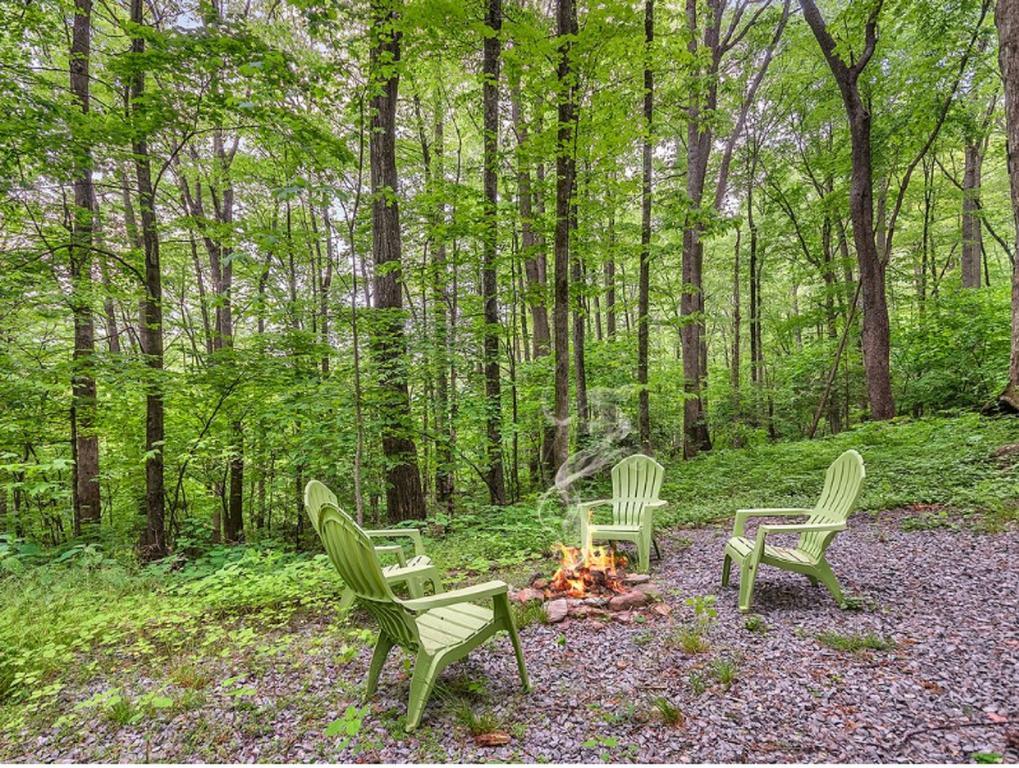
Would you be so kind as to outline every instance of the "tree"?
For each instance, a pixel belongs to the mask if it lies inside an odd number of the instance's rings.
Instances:
[[[398,28],[399,0],[372,0],[371,97],[370,169],[372,192],[372,252],[375,269],[374,280],[375,318],[372,341],[382,398],[380,411],[383,454],[386,458],[386,489],[387,511],[393,520],[424,518],[425,510],[415,442],[409,435],[410,407],[407,379],[401,270],[402,264],[395,131],[399,76],[401,34]]]
[[[1011,348],[1008,384],[1000,399],[1003,405],[1014,412],[1019,412],[1019,0],[998,0],[995,15],[999,45],[998,59],[1004,87],[1007,159],[1016,242],[1015,257],[1012,262],[1011,320]]]
[[[649,323],[650,301],[649,297],[650,269],[652,191],[652,157],[653,101],[653,71],[651,65],[651,49],[654,38],[654,0],[645,0],[645,49],[643,114],[644,122],[644,135],[642,143],[641,241],[639,280],[637,373],[639,392],[638,416],[640,443],[645,454],[649,454],[651,449],[648,379]]]
[[[498,307],[496,257],[498,234],[498,157],[500,42],[499,37],[502,25],[502,11],[501,0],[488,0],[487,5],[483,60],[484,164],[483,181],[485,200],[485,230],[482,271],[482,288],[485,326],[483,337],[485,377],[487,455],[488,463],[486,480],[491,502],[503,506],[506,502],[502,449],[501,394],[499,356],[499,340],[501,333]]]
[[[131,49],[134,68],[129,97],[132,122],[132,152],[134,157],[141,223],[141,235],[144,257],[144,296],[142,300],[142,348],[148,370],[145,386],[146,392],[146,527],[140,546],[143,559],[157,559],[166,555],[168,551],[164,519],[164,406],[162,376],[164,363],[161,265],[156,214],[156,198],[153,184],[144,113],[146,96],[145,63],[145,25],[143,0],[131,0],[131,19],[134,29],[131,39]]]
[[[571,210],[576,168],[574,143],[577,124],[575,97],[575,78],[571,66],[572,40],[577,31],[576,0],[557,0],[558,64],[556,174],[556,207],[555,214],[553,312],[555,370],[555,404],[554,415],[556,431],[553,454],[557,467],[566,462],[569,451],[569,286]]]
[[[78,103],[82,115],[75,123],[82,127],[75,148],[73,189],[74,203],[70,243],[68,248],[72,289],[71,296],[74,330],[71,423],[74,462],[73,487],[74,529],[80,534],[83,524],[99,523],[101,513],[99,475],[99,442],[95,424],[97,388],[93,370],[95,350],[95,329],[91,303],[91,275],[95,197],[92,175],[92,151],[88,128],[90,105],[89,68],[92,0],[76,0],[70,52],[70,89]]]

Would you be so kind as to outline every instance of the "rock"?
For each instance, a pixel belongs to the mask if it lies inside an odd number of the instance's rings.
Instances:
[[[661,590],[654,584],[649,582],[636,585],[635,590],[643,593],[653,600],[661,600]]]
[[[645,605],[652,600],[650,595],[638,589],[614,596],[609,602],[609,609],[615,611],[623,611]]]
[[[546,603],[545,608],[547,619],[552,624],[561,622],[567,617],[569,610],[568,601],[564,598],[560,598]]]
[[[542,590],[549,586],[549,580],[546,578],[540,576],[533,579],[531,583],[531,587],[538,590]]]
[[[533,600],[543,601],[544,597],[543,593],[533,588],[523,588],[515,593],[514,599],[523,604]]]
[[[481,746],[487,747],[502,746],[510,743],[510,738],[507,733],[500,731],[494,731],[489,733],[480,734],[475,737],[475,743]]]
[[[643,584],[650,581],[650,576],[646,574],[631,573],[624,576],[623,582],[629,585]]]
[[[581,602],[582,604],[599,608],[603,608],[607,606],[609,602],[609,599],[604,597],[589,597],[583,599]]]
[[[652,608],[653,611],[663,616],[670,616],[672,609],[667,603],[661,602],[656,604]]]

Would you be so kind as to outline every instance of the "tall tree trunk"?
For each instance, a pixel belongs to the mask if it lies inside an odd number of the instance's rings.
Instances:
[[[734,411],[739,419],[740,407],[741,361],[741,269],[740,260],[741,238],[741,229],[737,225],[734,252],[733,275],[733,332],[730,373],[730,384],[732,391]]]
[[[645,0],[644,96],[643,103],[644,131],[642,151],[643,174],[642,179],[642,205],[640,267],[639,274],[637,375],[639,391],[639,435],[642,449],[645,454],[651,454],[651,442],[648,381],[650,252],[651,242],[653,93],[653,71],[651,65],[651,58],[654,35],[654,0]]]
[[[998,0],[995,14],[999,43],[999,64],[1004,85],[1004,96],[1006,123],[1006,141],[1012,205],[1016,236],[1016,257],[1013,262],[1011,304],[1011,346],[1009,382],[1001,398],[1001,403],[1014,412],[1019,412],[1019,0]]]
[[[447,310],[449,299],[447,292],[447,245],[444,230],[446,211],[442,189],[445,180],[444,157],[444,114],[440,95],[436,91],[433,133],[433,148],[434,168],[431,174],[433,182],[440,189],[439,202],[434,211],[437,236],[432,248],[433,292],[433,314],[436,381],[436,432],[439,437],[437,449],[435,478],[436,500],[451,512],[453,507],[454,481],[454,460],[452,451],[453,439],[451,431],[449,392],[449,336]]]
[[[572,327],[574,375],[576,406],[576,436],[578,445],[585,443],[589,435],[589,408],[587,390],[585,355],[586,349],[586,311],[584,301],[585,280],[583,259],[580,249],[576,247],[578,227],[578,202],[575,195],[570,206],[570,236],[572,245],[571,252],[571,286],[574,294],[572,298]],[[585,172],[585,190],[587,185]]]
[[[570,213],[574,188],[575,168],[574,139],[577,124],[575,101],[575,78],[571,66],[572,36],[576,34],[577,22],[575,0],[557,0],[558,76],[558,110],[556,168],[556,210],[554,252],[554,303],[553,307],[555,374],[555,439],[551,456],[558,467],[567,460],[569,449],[569,331],[568,327],[569,283]]]
[[[505,505],[506,499],[502,447],[502,420],[499,354],[500,327],[496,259],[498,232],[498,163],[500,35],[502,20],[502,0],[487,0],[486,24],[491,33],[484,36],[483,51],[484,173],[483,171],[485,230],[482,272],[482,288],[485,324],[483,340],[483,352],[485,373],[487,461],[486,480],[492,505]]]
[[[74,207],[69,252],[74,339],[72,385],[71,428],[74,444],[73,496],[74,530],[77,535],[83,527],[100,521],[99,447],[95,424],[97,390],[94,371],[95,343],[95,329],[91,302],[92,282],[91,272],[95,201],[92,176],[92,147],[86,131],[84,136],[76,137],[74,164]],[[87,121],[90,109],[89,70],[91,27],[91,0],[76,0],[70,51],[70,89],[80,108],[83,122]]]
[[[864,48],[860,56],[848,66],[843,60],[814,0],[800,0],[805,18],[819,44],[841,93],[850,129],[852,170],[849,199],[853,230],[862,287],[862,344],[865,374],[871,417],[876,420],[891,419],[895,413],[890,374],[890,330],[885,285],[885,261],[877,246],[874,221],[873,186],[871,147],[871,114],[859,90],[858,78],[870,60],[877,40],[877,16],[881,7],[880,0],[874,6],[866,23]]]
[[[983,159],[983,140],[967,141],[964,152],[965,158],[962,191],[963,196],[962,211],[962,246],[961,269],[962,287],[967,288],[979,288],[982,283],[981,269],[983,244],[980,205],[981,168]]]
[[[371,342],[377,363],[382,400],[380,407],[383,452],[386,458],[386,493],[388,514],[392,520],[421,519],[426,515],[415,444],[408,431],[411,417],[407,375],[403,304],[401,288],[401,240],[398,199],[398,182],[395,151],[395,124],[398,90],[401,34],[398,28],[399,0],[372,0],[372,42],[370,56],[372,75],[370,154],[372,197],[372,246],[375,269],[373,290],[377,317]]]
[[[138,188],[142,243],[144,255],[145,294],[142,303],[143,322],[141,332],[146,364],[149,370],[145,383],[146,397],[146,509],[147,527],[141,541],[140,552],[144,561],[164,557],[168,552],[164,520],[164,406],[162,382],[163,366],[162,290],[159,242],[147,136],[141,123],[145,99],[145,73],[144,69],[145,37],[140,31],[144,25],[144,0],[131,0],[131,20],[138,32],[131,40],[132,57],[137,68],[132,77],[130,92],[131,115],[134,122],[132,144]]]
[[[606,333],[608,341],[613,341],[616,335],[617,327],[617,322],[615,264],[616,230],[615,226],[616,212],[615,190],[613,189],[609,192],[607,235],[608,244],[606,257],[603,265],[605,298],[606,322]]]

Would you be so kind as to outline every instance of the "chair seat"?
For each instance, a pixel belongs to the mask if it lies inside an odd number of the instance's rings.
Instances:
[[[764,555],[766,559],[783,561],[799,565],[815,565],[818,561],[802,550],[765,544]],[[726,546],[734,556],[741,560],[746,557],[753,551],[755,544],[754,540],[744,537],[733,536],[729,539]]]
[[[415,618],[418,628],[420,640],[426,652],[431,653],[452,646],[460,645],[489,626],[493,621],[495,613],[489,608],[467,602],[456,605],[436,608],[429,610]]]

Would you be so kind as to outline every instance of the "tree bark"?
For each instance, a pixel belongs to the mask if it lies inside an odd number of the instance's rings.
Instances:
[[[640,444],[645,454],[651,454],[651,438],[648,381],[649,329],[649,296],[652,198],[652,162],[653,96],[653,75],[651,56],[654,37],[654,0],[646,0],[645,5],[644,95],[643,100],[644,134],[642,144],[641,244],[639,276],[637,374],[639,393],[638,415]]]
[[[421,519],[426,514],[414,440],[409,436],[410,408],[407,376],[403,302],[401,288],[401,240],[398,199],[398,181],[395,151],[395,122],[398,92],[401,35],[397,28],[400,0],[372,0],[372,42],[370,56],[372,75],[370,158],[372,193],[372,248],[375,267],[374,296],[376,317],[372,345],[377,364],[381,397],[380,409],[383,452],[386,458],[386,493],[388,514],[392,520]]]
[[[140,554],[144,560],[158,559],[168,553],[164,520],[164,406],[162,382],[163,370],[163,342],[161,270],[154,190],[152,183],[151,166],[146,133],[140,125],[145,99],[145,72],[142,68],[145,49],[145,36],[139,34],[131,38],[131,49],[137,69],[132,76],[130,95],[131,115],[134,121],[132,144],[138,188],[142,243],[144,255],[145,294],[142,303],[143,322],[141,331],[148,374],[145,381],[146,399],[146,508],[147,528],[141,539]],[[131,0],[131,21],[139,30],[144,24],[144,0]]]
[[[1008,385],[1001,397],[1001,403],[1013,412],[1019,412],[1019,0],[998,0],[995,16],[999,42],[998,60],[1004,86],[1004,96],[1006,127],[1007,164],[1010,182],[1012,206],[1016,235],[1016,257],[1013,262],[1011,301],[1011,349]]]
[[[91,139],[84,138],[75,143],[73,192],[74,206],[69,252],[74,340],[72,380],[71,429],[74,441],[73,504],[75,534],[80,534],[83,525],[98,523],[100,519],[99,446],[95,425],[97,390],[94,371],[95,329],[91,301],[92,278],[91,274],[95,200],[92,176],[92,154]],[[87,121],[90,109],[89,68],[91,33],[91,0],[76,0],[70,51],[70,89],[80,108],[83,121]]]
[[[981,170],[983,158],[983,150],[982,141],[967,141],[964,152],[965,157],[962,190],[963,199],[962,208],[962,242],[961,271],[962,287],[967,288],[980,288],[982,283],[981,269],[983,248],[980,203]]]
[[[880,0],[874,5],[866,24],[865,46],[861,54],[851,65],[847,65],[840,54],[819,10],[813,0],[800,0],[805,18],[820,46],[842,96],[850,131],[852,168],[849,201],[862,290],[862,343],[865,374],[871,417],[876,420],[885,420],[894,417],[895,409],[890,376],[890,329],[885,287],[885,262],[878,248],[875,235],[871,146],[871,114],[858,88],[858,78],[870,60],[877,41],[877,17],[881,7]]]
[[[502,418],[499,355],[500,328],[496,258],[498,231],[498,148],[499,114],[500,34],[502,22],[502,0],[487,0],[486,24],[490,31],[486,33],[483,46],[484,169],[483,173],[485,230],[483,249],[482,286],[485,325],[483,339],[486,405],[486,451],[488,463],[486,477],[491,504],[506,505],[506,497],[502,448]]]
[[[571,202],[574,190],[575,169],[574,140],[576,128],[575,79],[571,66],[572,36],[576,34],[577,24],[575,0],[557,0],[558,78],[558,110],[556,172],[556,210],[554,252],[554,298],[553,313],[555,369],[555,435],[552,457],[558,467],[567,460],[569,448],[569,267]]]

